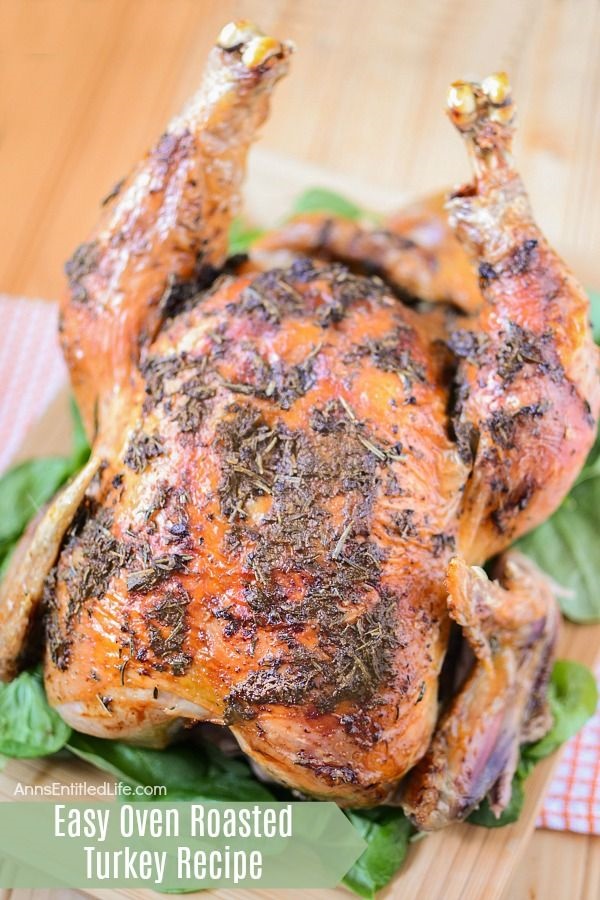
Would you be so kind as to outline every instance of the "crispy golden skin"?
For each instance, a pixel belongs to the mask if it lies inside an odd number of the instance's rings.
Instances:
[[[70,291],[63,308],[63,340],[79,402],[94,440],[92,463],[59,511],[51,509],[26,539],[29,558],[44,560],[45,676],[49,699],[68,722],[84,732],[157,746],[167,743],[183,722],[208,721],[229,726],[246,752],[282,783],[347,806],[372,805],[390,798],[408,771],[401,802],[420,827],[433,829],[462,817],[489,792],[498,811],[506,804],[520,741],[546,728],[545,691],[557,623],[555,602],[542,576],[516,556],[499,563],[501,587],[484,582],[473,569],[552,513],[569,489],[593,441],[599,398],[596,352],[589,332],[586,297],[536,228],[509,155],[513,106],[504,78],[452,86],[451,117],[466,137],[476,180],[449,199],[450,223],[478,273],[465,275],[465,258],[435,200],[394,220],[398,240],[333,219],[324,233],[316,218],[295,222],[265,239],[251,262],[225,264],[227,227],[235,210],[247,146],[265,115],[269,90],[286,68],[290,48],[239,22],[224,30],[199,96],[107,205],[98,230],[69,265]],[[0,672],[10,677],[44,580],[38,573],[33,591],[17,562],[5,585],[0,608],[18,619],[9,640],[0,639]],[[438,686],[453,618],[475,651],[476,666],[438,721]],[[459,315],[446,305],[405,304],[398,295],[420,293],[432,301],[449,301],[471,315]],[[417,243],[415,222],[439,228],[426,253]],[[285,267],[261,269],[274,251],[290,251]],[[477,723],[489,711],[490,729]]]
[[[304,261],[287,272],[225,279],[210,296],[164,329],[143,358],[146,395],[138,397],[130,431],[101,474],[87,521],[66,540],[53,585],[48,690],[53,703],[83,730],[138,738],[139,721],[127,709],[162,710],[167,724],[186,702],[192,717],[230,724],[244,746],[277,776],[310,793],[340,797],[350,803],[377,802],[424,751],[436,716],[437,682],[447,635],[443,576],[453,544],[464,467],[445,431],[445,394],[417,314],[405,309],[385,290],[338,267],[321,270]],[[85,571],[87,578],[84,615],[69,613],[78,602]],[[104,714],[98,696],[112,699]]]
[[[545,734],[553,722],[546,702],[546,690],[558,628],[559,614],[550,583],[532,563],[513,550],[503,556],[495,566],[496,582],[489,582],[483,570],[468,566],[458,557],[451,561],[448,574],[449,614],[462,627],[476,660],[466,682],[442,716],[427,752],[410,775],[402,796],[403,807],[421,830],[434,830],[466,816],[482,796],[489,795],[492,810],[499,815],[510,801],[512,781],[519,759],[519,744],[537,740]]]
[[[450,227],[445,206],[446,194],[434,194],[410,205],[387,218],[379,228],[366,227],[354,221],[321,213],[308,213],[296,216],[276,230],[270,232],[254,244],[251,257],[262,265],[290,253],[308,255],[326,260],[333,258],[361,268],[367,274],[378,274],[401,293],[430,302],[451,304],[466,313],[475,313],[482,306],[482,295],[469,258]]]

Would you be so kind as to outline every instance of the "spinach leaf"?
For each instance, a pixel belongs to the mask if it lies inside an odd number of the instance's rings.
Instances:
[[[29,460],[12,467],[0,478],[0,552],[21,535],[30,520],[44,503],[51,499],[71,473],[71,460],[60,457],[49,457]]]
[[[63,484],[81,469],[89,457],[90,451],[75,401],[71,399],[71,409],[73,424],[73,450],[69,457],[54,456],[31,459],[15,465],[0,477],[0,579],[6,570],[12,551],[29,522],[43,505],[49,502]]]
[[[323,212],[353,220],[364,218],[365,214],[363,210],[351,201],[331,190],[316,187],[305,190],[295,201],[292,210],[292,215],[315,212]]]
[[[11,682],[7,684],[0,682],[0,753],[9,757],[30,758],[49,755],[58,751],[65,745],[71,735],[71,729],[49,705],[46,699],[40,671],[24,672]]]
[[[74,398],[71,396],[70,401],[71,415],[73,427],[73,447],[71,457],[72,474],[74,474],[85,465],[89,458],[91,450],[85,431],[79,410]]]
[[[558,660],[554,666],[548,694],[550,706],[554,721],[552,728],[541,740],[525,747],[522,755],[525,762],[534,764],[549,755],[578,732],[594,714],[598,701],[598,690],[593,673],[585,666],[577,662],[568,660]]]
[[[525,779],[518,771],[513,778],[511,798],[509,804],[499,817],[492,812],[487,797],[480,803],[479,807],[472,812],[468,817],[467,821],[471,824],[477,825],[489,828],[498,828],[515,822],[519,819],[524,802],[525,797],[523,785]]]
[[[581,623],[600,621],[600,564],[597,546],[597,536],[600,531],[600,436],[598,436],[584,467],[569,495],[551,518],[519,541],[517,546],[538,563],[540,567],[565,588],[565,592],[557,597],[562,611],[569,619]],[[591,318],[595,341],[600,342],[600,292],[588,292],[591,305]]]
[[[168,799],[198,799],[249,802],[283,799],[279,787],[273,792],[255,778],[245,760],[226,756],[210,743],[174,745],[163,750],[154,750],[131,746],[122,742],[99,739],[74,732],[66,747],[79,757],[133,786],[165,785]],[[352,823],[370,845],[345,878],[346,885],[363,897],[373,897],[376,890],[387,884],[401,866],[407,851],[408,840],[413,828],[400,809],[383,807],[371,810],[348,811],[347,815]]]
[[[577,483],[561,506],[549,520],[521,539],[517,546],[565,589],[557,598],[563,613],[573,621],[582,623],[600,621],[600,561],[598,553],[598,534],[600,530],[600,463],[597,444]]]
[[[292,216],[304,213],[317,212],[323,212],[353,220],[366,218],[377,219],[374,214],[366,212],[351,201],[333,191],[322,188],[310,188],[303,192],[295,201],[291,212]],[[229,230],[229,253],[233,255],[247,252],[251,245],[263,235],[265,231],[251,225],[242,217],[238,217],[233,220]]]
[[[18,541],[14,541],[4,545],[4,550],[0,552],[0,581],[1,581],[8,568],[8,566],[13,551]]]
[[[165,785],[169,799],[184,799],[201,798],[215,800],[248,802],[272,800],[274,795],[254,777],[248,764],[243,760],[228,757],[206,742],[200,745],[183,744],[157,750],[135,747],[119,741],[106,740],[73,732],[67,746],[74,754],[102,770],[110,773],[128,784],[135,786]]]
[[[524,803],[524,784],[525,780],[537,763],[550,754],[577,733],[595,712],[598,700],[598,693],[595,678],[586,666],[570,660],[559,660],[554,665],[548,692],[549,702],[554,721],[551,730],[540,740],[522,747],[519,765],[513,779],[511,800],[508,806],[498,818],[491,812],[487,798],[469,815],[467,822],[489,828],[502,827],[518,820]]]
[[[414,830],[410,822],[400,809],[391,807],[379,807],[375,809],[347,811],[346,814],[355,828],[368,844],[367,848],[343,879],[345,885],[362,897],[371,898],[392,879],[403,863],[407,852],[409,839]]]
[[[239,217],[233,220],[229,230],[229,254],[234,255],[247,252],[252,243],[263,235],[265,231],[251,226],[243,219]]]

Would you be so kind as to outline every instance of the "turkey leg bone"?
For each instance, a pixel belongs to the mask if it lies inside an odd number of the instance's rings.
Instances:
[[[450,220],[458,237],[477,264],[485,305],[470,327],[451,336],[451,343],[461,361],[456,378],[453,426],[462,458],[472,466],[461,513],[458,549],[467,562],[479,564],[509,546],[517,537],[541,523],[555,510],[570,489],[593,443],[600,400],[598,356],[589,325],[589,302],[582,288],[548,243],[533,220],[525,190],[511,159],[514,111],[510,87],[504,74],[487,77],[480,85],[458,82],[451,87],[448,114],[465,140],[474,171],[474,182],[456,192],[448,202]]]
[[[463,461],[472,465],[460,514],[458,549],[461,556],[451,562],[448,575],[449,613],[459,623],[477,658],[472,673],[437,727],[429,750],[407,781],[403,806],[421,829],[432,830],[464,817],[489,793],[496,814],[507,806],[521,742],[539,737],[550,724],[543,707],[557,625],[557,612],[550,588],[533,566],[521,557],[509,556],[500,569],[501,586],[489,584],[481,570],[468,568],[467,563],[481,563],[551,514],[570,488],[593,442],[600,396],[597,373],[597,354],[589,326],[589,303],[583,291],[533,222],[526,194],[510,157],[515,109],[506,75],[486,78],[481,84],[455,82],[449,93],[449,116],[465,139],[474,170],[474,182],[457,191],[449,202],[450,219],[459,239],[475,259],[486,304],[472,326],[452,335],[450,341],[461,360],[457,375],[453,427]]]
[[[460,625],[475,656],[475,664],[465,684],[440,722],[427,753],[410,775],[402,806],[421,830],[434,830],[466,817],[485,795],[490,795],[492,811],[499,815],[510,800],[512,779],[518,763],[520,744],[541,737],[552,724],[545,697],[559,621],[559,613],[548,579],[525,557],[513,551],[501,558],[496,570],[499,582],[490,582],[481,568],[468,566],[457,557],[450,562],[448,578],[450,616]]]

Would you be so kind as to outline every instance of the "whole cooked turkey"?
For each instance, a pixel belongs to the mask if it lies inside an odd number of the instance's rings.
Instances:
[[[540,737],[550,725],[545,695],[559,618],[550,585],[528,560],[506,547],[551,514],[568,492],[593,442],[600,390],[586,295],[538,230],[510,156],[514,107],[505,75],[451,85],[448,107],[473,163],[474,180],[442,201],[435,197],[373,228],[321,213],[297,217],[256,243],[248,257],[228,258],[228,228],[238,210],[247,150],[268,111],[270,92],[287,69],[291,47],[240,21],[225,28],[210,55],[201,90],[129,176],[105,199],[98,227],[67,264],[69,290],[62,307],[61,336],[73,386],[94,449],[87,465],[30,527],[4,581],[0,605],[0,673],[10,679],[22,665],[36,621],[45,625],[44,670],[49,702],[81,732],[162,747],[188,723],[207,721],[229,727],[246,753],[276,779],[308,795],[360,807],[397,799],[421,829],[434,829],[465,816],[487,793],[496,813],[507,805],[520,742]],[[462,660],[447,654],[451,633],[462,636]],[[478,567],[494,556],[494,582]]]

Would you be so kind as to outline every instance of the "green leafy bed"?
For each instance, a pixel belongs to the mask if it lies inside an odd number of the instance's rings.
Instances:
[[[193,744],[182,744],[160,751],[136,748],[117,741],[101,740],[72,731],[47,703],[39,670],[24,672],[13,683],[0,685],[0,753],[7,757],[40,757],[65,749],[131,785],[166,785],[170,799],[218,800],[251,802],[290,797],[284,789],[257,781],[245,759],[226,756],[211,743],[195,735]],[[600,443],[597,442],[573,490],[551,519],[520,541],[520,547],[566,589],[558,596],[564,615],[577,622],[600,621],[600,592],[597,587],[600,570],[596,539],[600,529]],[[555,722],[551,731],[540,741],[523,747],[509,808],[497,819],[485,801],[468,818],[472,824],[488,827],[501,827],[517,820],[524,801],[523,783],[535,765],[578,731],[596,709],[597,693],[594,677],[583,665],[565,660],[555,663],[548,695]],[[4,570],[10,555],[30,519],[86,461],[89,451],[77,412],[74,406],[74,447],[70,456],[33,459],[15,466],[0,479],[0,575]],[[402,865],[415,831],[399,808],[383,807],[346,812],[350,820],[369,846],[344,879],[346,885],[362,897],[370,897],[387,884]],[[352,218],[374,218],[351,202],[329,191],[313,188],[296,201],[294,212],[326,211]],[[261,233],[238,220],[230,233],[231,253],[242,253]],[[592,301],[596,341],[600,339],[600,295],[594,295]]]

